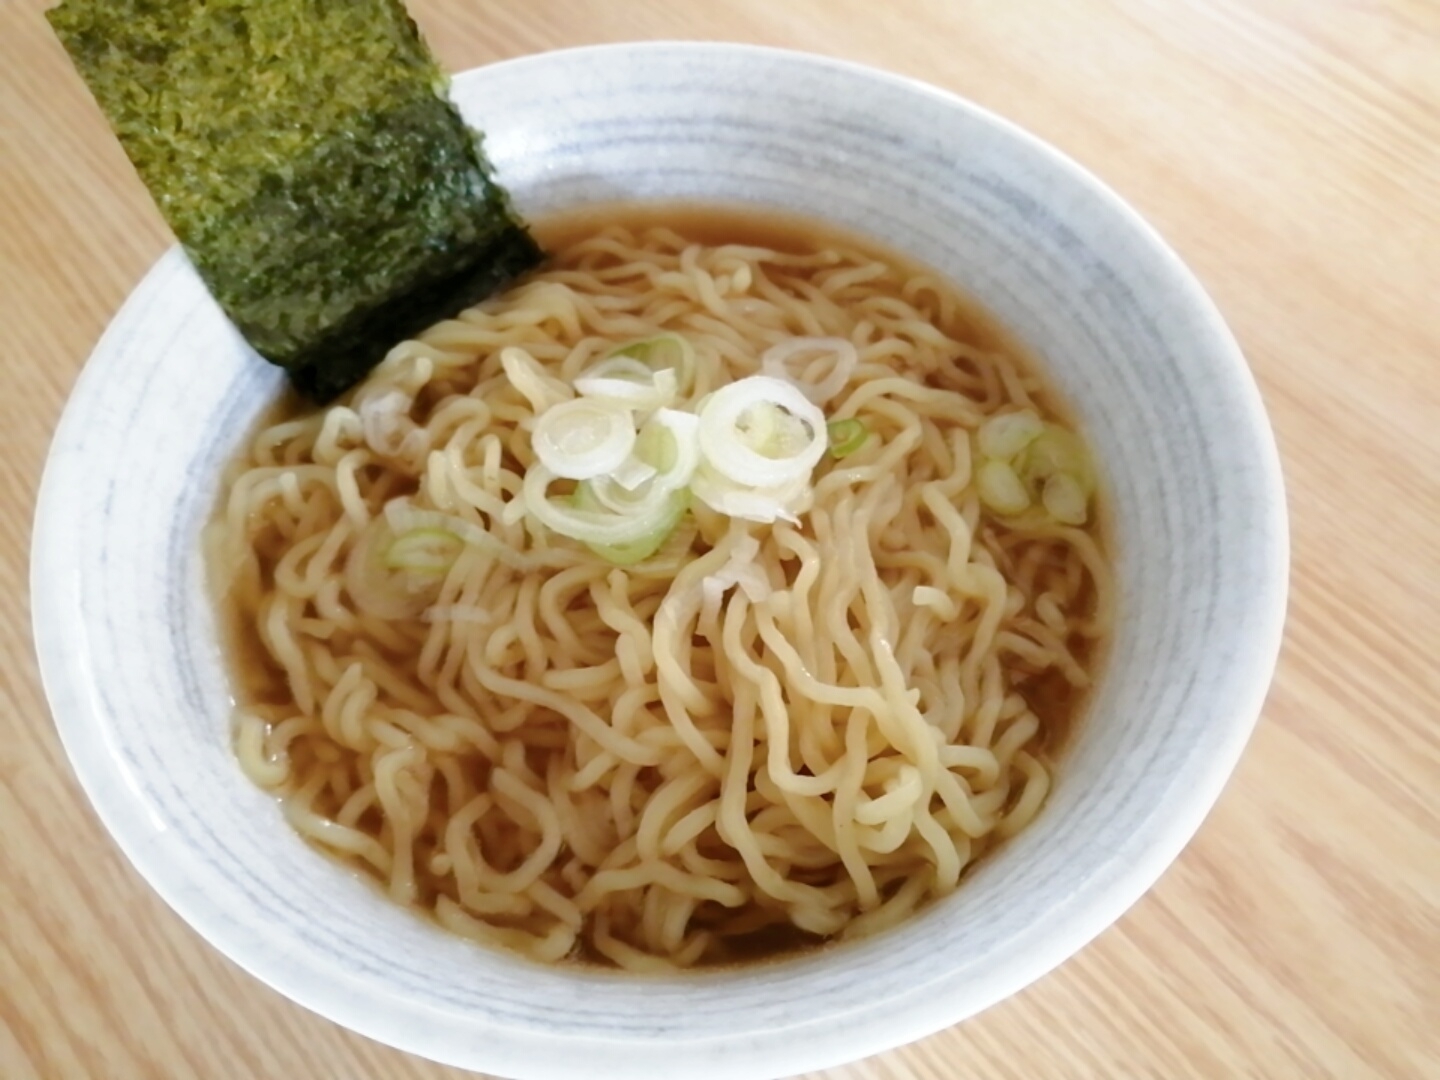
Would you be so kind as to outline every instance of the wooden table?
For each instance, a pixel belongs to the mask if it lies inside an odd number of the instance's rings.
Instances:
[[[1197,838],[1155,889],[1112,929],[1056,973],[976,1019],[896,1052],[823,1074],[826,1080],[1135,1077],[1440,1077],[1440,433],[1440,238],[1440,6],[1430,0],[1017,0],[727,0],[723,3],[410,0],[441,59],[453,71],[558,46],[652,38],[729,39],[817,51],[927,79],[1002,113],[1076,157],[1138,207],[1196,270],[1233,326],[1260,380],[1284,455],[1294,535],[1293,599],[1286,646],[1266,713],[1235,778]],[[36,676],[25,597],[32,507],[47,445],[72,382],[108,318],[171,239],[40,15],[46,0],[0,0],[0,596],[0,1077],[19,1078],[435,1078],[467,1075],[380,1046],[293,1006],[213,952],[147,889],[98,825],[66,764]]]

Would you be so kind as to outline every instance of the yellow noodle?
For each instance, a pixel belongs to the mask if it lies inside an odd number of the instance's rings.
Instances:
[[[1043,386],[1010,352],[965,338],[964,308],[935,278],[840,245],[779,252],[748,243],[704,247],[668,229],[608,227],[566,246],[529,280],[395,348],[361,388],[325,411],[271,423],[254,437],[205,536],[213,568],[264,671],[264,692],[237,705],[235,751],[249,779],[281,796],[288,819],[306,839],[369,870],[397,900],[427,910],[457,934],[549,961],[577,955],[643,971],[731,959],[747,934],[787,931],[798,939],[881,932],[957,886],[968,863],[1042,813],[1068,705],[1037,687],[1088,687],[1094,645],[1109,632],[1113,584],[1095,529],[1056,525],[1037,512],[1001,522],[985,515],[973,486],[972,433],[992,412],[1024,406],[1054,412]],[[503,374],[501,349],[525,349],[558,393],[623,340],[683,332],[698,358],[688,402],[759,369],[764,349],[798,335],[841,337],[855,345],[859,363],[826,412],[864,420],[870,436],[852,456],[817,467],[811,505],[798,525],[733,522],[700,505],[655,558],[616,568],[577,545],[506,516],[531,462],[532,407]],[[406,619],[382,620],[358,607],[344,580],[348,557],[389,499],[403,497],[487,531],[504,549],[469,547],[434,582],[427,608]],[[770,593],[756,599],[733,587],[707,603],[702,582],[750,548]],[[361,418],[366,403],[391,393],[412,407],[375,446]]]

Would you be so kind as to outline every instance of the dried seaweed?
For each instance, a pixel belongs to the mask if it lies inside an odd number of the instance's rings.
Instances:
[[[541,254],[490,174],[478,140],[446,96],[446,81],[399,0],[67,0],[47,15],[158,205],[216,299],[259,353],[287,369],[296,385],[313,400],[327,400],[356,382],[395,344],[437,318],[472,303],[538,262]]]

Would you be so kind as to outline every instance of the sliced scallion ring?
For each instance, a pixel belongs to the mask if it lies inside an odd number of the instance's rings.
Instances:
[[[443,578],[441,574],[431,571],[415,572],[409,569],[389,565],[389,555],[397,538],[385,516],[379,516],[371,520],[359,535],[347,558],[343,574],[346,590],[358,610],[369,616],[390,620],[414,619],[432,602],[440,590]]]
[[[827,447],[828,434],[823,413],[792,384],[769,376],[749,376],[718,389],[705,400],[699,414],[698,440],[703,459],[710,468],[738,485],[756,488],[771,488],[808,477]],[[776,429],[784,434],[761,444],[764,452],[756,448],[746,428],[749,421],[775,422],[776,414],[766,414],[772,408],[781,410],[801,426],[801,439],[795,440],[788,424],[782,421]]]
[[[1045,423],[1043,431],[1026,446],[1016,462],[1016,468],[1021,478],[1028,486],[1038,490],[1050,476],[1067,473],[1076,480],[1087,496],[1094,492],[1095,480],[1089,454],[1084,444],[1076,434],[1057,424]]]
[[[657,503],[663,502],[674,490],[649,481],[632,490],[628,490],[618,483],[613,476],[604,476],[581,482],[577,487],[573,505],[584,510],[603,510],[623,516],[647,516]]]
[[[838,460],[848,456],[861,448],[867,440],[869,434],[868,427],[863,420],[856,417],[833,421],[828,424],[829,452],[832,457]]]
[[[1082,526],[1088,518],[1087,495],[1079,480],[1070,473],[1055,473],[1046,479],[1042,491],[1042,504],[1051,517],[1064,524]]]
[[[611,358],[632,358],[653,372],[672,370],[676,373],[678,393],[685,394],[690,391],[694,380],[695,359],[693,346],[680,334],[664,333],[630,342],[617,347],[609,354]]]
[[[1004,461],[1013,459],[1045,432],[1045,424],[1035,412],[1026,410],[992,416],[977,431],[977,443],[981,456]]]
[[[522,490],[527,512],[552,531],[590,545],[608,546],[630,544],[652,535],[662,528],[673,508],[667,499],[648,500],[633,513],[621,514],[607,510],[597,504],[594,509],[577,506],[574,497],[550,497],[549,488],[558,477],[542,464],[536,463],[527,470]]]
[[[653,555],[663,547],[674,532],[685,514],[689,504],[689,492],[683,489],[667,493],[664,497],[666,512],[656,520],[655,528],[648,534],[628,542],[608,545],[586,544],[591,551],[615,565],[628,566],[641,562]]]
[[[539,416],[532,437],[532,446],[541,463],[557,477],[580,480],[607,474],[624,462],[630,454],[636,439],[634,420],[628,409],[607,401],[583,398],[555,405]]]
[[[635,491],[642,485],[656,476],[658,471],[654,466],[641,459],[637,453],[633,454],[613,470],[608,477],[627,491]]]
[[[1009,516],[1020,514],[1032,504],[1031,496],[1024,483],[1009,463],[988,458],[979,466],[976,476],[977,490],[982,503],[998,514]]]
[[[719,474],[706,463],[696,473],[690,486],[694,496],[713,509],[728,516],[761,523],[772,523],[779,520],[798,524],[798,514],[804,511],[811,491],[808,474],[768,487],[754,487],[740,484]]]
[[[655,372],[642,361],[634,357],[623,355],[611,355],[585,371],[579,378],[592,377],[613,378],[627,381],[640,385],[646,385],[652,382]]]
[[[537,565],[534,558],[517,549],[511,544],[503,541],[482,527],[455,514],[415,506],[410,497],[403,496],[389,500],[383,508],[383,519],[390,536],[397,540],[413,534],[431,532],[448,534],[463,544],[477,548],[488,556],[504,564],[521,569],[530,569]],[[402,545],[398,558],[406,558],[406,545]],[[414,544],[420,546],[423,542],[417,539]],[[417,548],[412,548],[411,553],[418,554]]]
[[[615,357],[604,361],[575,379],[575,389],[587,398],[616,402],[628,408],[646,412],[670,405],[675,399],[678,388],[678,377],[673,370],[650,371],[631,357]]]
[[[692,413],[669,409],[660,409],[647,420],[637,437],[634,456],[657,471],[654,482],[665,490],[676,490],[689,484],[701,460],[699,441],[699,418]]]

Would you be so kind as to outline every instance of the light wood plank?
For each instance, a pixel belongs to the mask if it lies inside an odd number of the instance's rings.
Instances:
[[[733,0],[725,4],[532,0],[512,5],[413,0],[411,8],[453,70],[552,47],[638,39],[722,39],[806,49],[913,75],[964,94],[1053,142],[1121,192],[1170,240],[1214,295],[1247,352],[1270,408],[1284,455],[1294,531],[1294,593],[1285,652],[1264,720],[1221,804],[1176,865],[1123,921],[1050,977],[972,1021],[892,1053],[814,1076],[826,1080],[947,1080],[952,1077],[1411,1077],[1440,1074],[1440,664],[1440,54],[1440,6],[1425,0],[1073,0],[908,0],[879,6],[850,0]],[[6,387],[0,401],[0,702],[0,1077],[17,1078],[461,1077],[467,1075],[378,1046],[291,1005],[212,952],[145,887],[104,834],[65,763],[34,668],[26,597],[31,517],[45,451],[68,389],[107,319],[169,240],[163,225],[41,18],[42,0],[0,0],[0,319]]]

